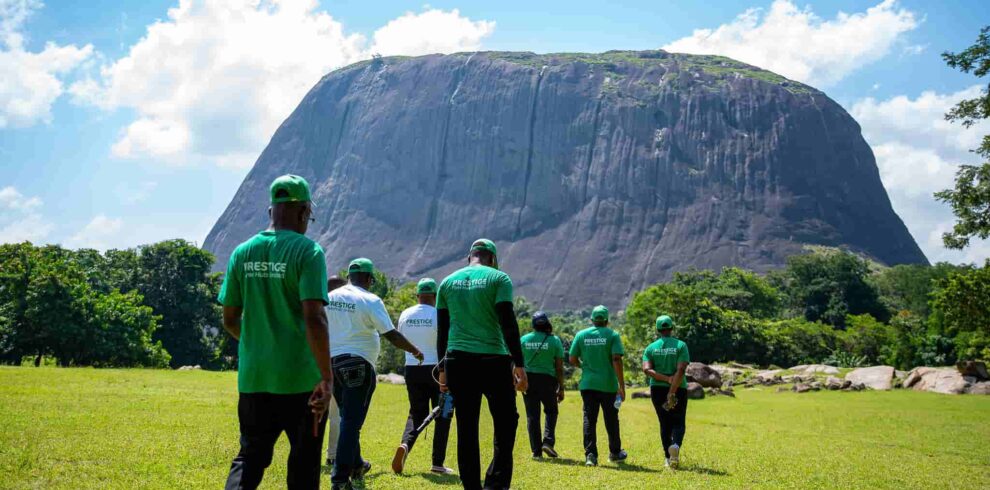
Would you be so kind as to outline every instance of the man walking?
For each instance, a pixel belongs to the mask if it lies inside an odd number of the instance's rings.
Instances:
[[[479,425],[481,398],[487,399],[494,426],[494,445],[493,458],[486,473],[484,489],[509,489],[512,476],[512,454],[518,420],[514,390],[527,391],[527,382],[518,329],[512,302],[512,282],[508,275],[498,270],[497,253],[494,242],[481,238],[471,244],[467,266],[455,272],[442,281],[438,295],[438,354],[446,353],[446,361],[440,364],[440,390],[447,390],[447,383],[456,405],[458,466],[464,489],[481,489],[480,474]]]
[[[336,456],[337,443],[339,436],[340,417],[339,412],[339,408],[335,399],[332,399],[329,404],[328,410],[326,431],[327,439],[326,465],[332,467]],[[328,292],[332,291],[347,284],[347,281],[335,275],[333,275],[328,278],[327,284]]]
[[[293,175],[284,175],[274,180],[270,187],[270,227],[238,246],[232,253],[218,299],[223,306],[223,326],[238,342],[238,415],[240,430],[240,451],[231,464],[226,489],[254,489],[260,484],[265,470],[271,463],[275,442],[284,431],[290,443],[287,478],[287,488],[312,489],[319,487],[321,446],[325,422],[322,417],[330,398],[333,380],[329,350],[327,320],[323,307],[327,300],[327,277],[324,251],[318,244],[304,236],[312,215],[310,190],[305,178]]]
[[[608,438],[609,460],[613,462],[623,462],[627,457],[627,452],[622,449],[617,405],[625,398],[625,391],[622,361],[624,350],[619,334],[609,327],[609,312],[605,306],[599,305],[592,310],[591,319],[594,326],[581,331],[575,337],[571,345],[569,354],[571,364],[582,369],[582,375],[579,385],[583,403],[583,435],[587,466],[598,466],[597,436],[596,431],[598,414],[601,409]]]
[[[686,427],[687,387],[685,372],[690,360],[688,348],[684,342],[671,336],[675,324],[668,315],[662,315],[656,319],[656,327],[661,337],[647,347],[643,356],[643,370],[649,379],[651,397],[661,428],[661,439],[666,459],[666,466],[676,469],[679,464],[680,448],[683,442]]]
[[[558,413],[558,403],[564,399],[563,367],[564,352],[560,338],[552,334],[552,325],[547,315],[540,310],[532,316],[532,326],[534,331],[522,337],[521,342],[529,385],[528,389],[523,395],[527,418],[527,429],[533,458],[538,459],[544,454],[555,459],[559,455],[555,450],[555,430]],[[540,416],[541,404],[545,415],[545,431],[541,437]]]
[[[334,376],[333,393],[340,410],[340,432],[331,480],[334,489],[363,488],[364,477],[371,467],[371,463],[362,459],[360,445],[360,432],[366,417],[376,385],[375,365],[380,351],[380,335],[395,346],[410,353],[421,362],[424,358],[423,353],[395,329],[381,299],[369,291],[374,283],[374,267],[372,262],[364,257],[352,261],[348,267],[348,284],[335,290],[329,295],[328,316],[332,326],[330,334]]]
[[[395,473],[402,473],[407,457],[418,437],[416,430],[423,422],[433,408],[439,406],[441,393],[439,383],[434,377],[439,359],[436,352],[437,322],[436,304],[437,284],[432,278],[424,278],[417,283],[417,294],[418,304],[403,311],[398,320],[398,330],[417,346],[422,346],[425,357],[421,365],[412,355],[406,353],[405,376],[405,383],[409,399],[409,414],[401,442],[396,450],[392,463],[392,468]],[[453,470],[444,466],[449,431],[451,422],[449,418],[437,417],[434,423],[431,472],[442,474],[452,474]]]

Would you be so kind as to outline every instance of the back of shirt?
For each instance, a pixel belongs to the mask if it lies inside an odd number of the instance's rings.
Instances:
[[[569,354],[581,360],[582,376],[579,385],[580,390],[594,390],[609,393],[616,393],[618,389],[617,375],[612,364],[613,355],[624,355],[624,350],[620,335],[609,327],[591,327],[578,333],[571,345]]]
[[[360,356],[373,365],[376,364],[380,349],[380,334],[395,329],[381,299],[377,296],[360,287],[349,284],[331,291],[327,311],[330,334],[331,357],[346,354]]]
[[[285,230],[261,232],[239,246],[232,253],[218,299],[223,306],[242,307],[243,311],[239,346],[238,390],[243,393],[260,393],[292,394],[311,391],[321,376],[308,344],[301,306],[302,300],[317,300],[327,303],[327,278],[324,251],[317,243],[296,232]]]
[[[418,304],[403,311],[398,321],[398,329],[411,343],[419,348],[424,355],[423,365],[436,365],[439,361],[436,350],[437,336],[437,317],[436,308],[430,305]],[[420,364],[417,359],[407,352],[405,356],[407,366],[414,366]]]
[[[556,376],[556,359],[563,359],[563,347],[558,337],[554,335],[541,332],[532,332],[520,338],[526,372]]]
[[[458,270],[443,280],[439,288],[437,302],[437,309],[448,309],[450,316],[450,327],[448,339],[448,351],[460,351],[473,353],[505,355],[509,354],[501,329],[495,309],[495,303],[512,302],[512,282],[508,275],[496,269],[481,265],[473,265]]]
[[[686,344],[681,340],[671,337],[662,337],[649,345],[644,352],[643,361],[649,361],[653,363],[653,368],[657,373],[671,376],[676,373],[678,363],[683,362],[690,362],[689,352]],[[669,383],[650,378],[650,385],[668,387]],[[685,375],[681,382],[680,387],[687,388],[687,380]]]

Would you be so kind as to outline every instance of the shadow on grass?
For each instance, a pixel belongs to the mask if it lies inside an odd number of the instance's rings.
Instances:
[[[627,471],[647,473],[658,473],[661,471],[656,469],[638,465],[625,463],[616,463],[614,466],[610,465],[601,465],[597,467],[608,470],[623,471]],[[538,463],[546,463],[565,466],[584,466],[585,461],[567,458],[545,458],[535,461]]]
[[[460,485],[461,481],[458,475],[452,474],[441,474],[430,472],[422,473],[420,476],[434,484],[445,485]]]
[[[676,471],[679,472],[689,472],[701,474],[705,475],[718,476],[726,476],[729,474],[722,470],[704,467],[696,465],[680,465]]]

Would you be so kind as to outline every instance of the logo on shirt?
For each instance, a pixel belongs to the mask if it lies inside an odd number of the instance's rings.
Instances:
[[[547,350],[551,347],[549,345],[543,342],[527,342],[523,345],[528,349],[533,350]]]
[[[407,319],[405,325],[411,327],[432,327],[434,322],[430,319]]]
[[[287,264],[283,262],[255,261],[243,263],[244,278],[284,279],[287,266]]]
[[[466,290],[487,288],[490,281],[486,278],[479,279],[452,280],[447,284],[452,288]]]
[[[656,353],[662,356],[673,355],[677,355],[677,348],[664,348],[660,349],[655,350]]]
[[[584,338],[584,345],[588,346],[593,345],[607,345],[607,339],[594,337],[595,338]]]
[[[327,308],[334,311],[338,311],[348,313],[352,313],[356,311],[356,304],[332,300],[328,302]]]

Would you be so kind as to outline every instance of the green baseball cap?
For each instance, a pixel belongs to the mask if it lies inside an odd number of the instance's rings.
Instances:
[[[474,241],[471,246],[470,251],[472,252],[480,250],[490,252],[495,258],[494,268],[498,270],[497,250],[496,246],[492,240],[482,238]]]
[[[308,182],[302,177],[290,174],[286,174],[275,179],[270,186],[271,203],[296,202],[311,202],[311,195]],[[284,190],[285,195],[281,197],[275,197]]]
[[[417,294],[437,294],[437,285],[434,279],[430,278],[423,278],[418,282],[416,290]]]
[[[673,329],[674,327],[674,323],[671,317],[667,315],[662,315],[656,318],[656,330]]]
[[[592,310],[591,315],[591,319],[594,323],[594,321],[608,321],[609,317],[609,310],[603,305],[598,305]]]
[[[366,258],[358,258],[351,261],[348,267],[348,273],[353,273],[358,272],[365,273],[369,273],[369,274],[374,272],[374,267],[372,261]]]

